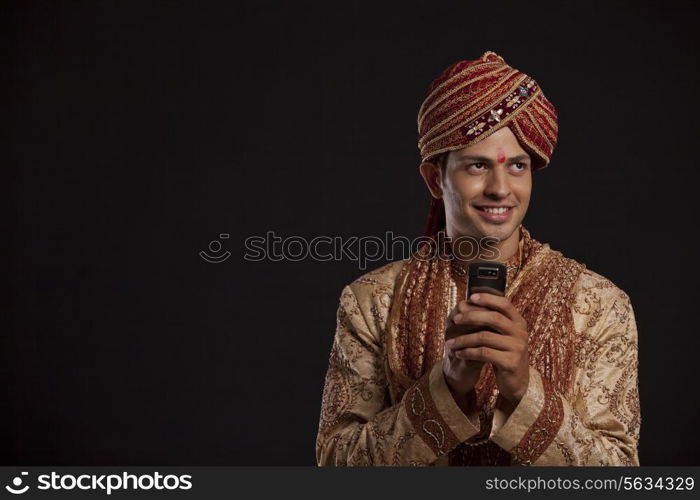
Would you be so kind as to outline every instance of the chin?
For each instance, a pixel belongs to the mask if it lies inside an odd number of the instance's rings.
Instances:
[[[517,229],[520,223],[511,221],[501,224],[491,224],[480,221],[474,226],[477,231],[476,232],[481,234],[481,237],[495,238],[501,241],[508,239]]]
[[[513,235],[517,230],[522,220],[518,212],[514,213],[509,220],[498,223],[486,221],[478,214],[470,211],[461,215],[461,224],[458,225],[458,234],[474,237],[478,239],[485,238],[493,238],[502,241],[507,239]]]
[[[510,224],[507,225],[495,226],[490,226],[483,228],[482,233],[484,237],[496,238],[501,241],[507,239],[513,232],[515,228]]]

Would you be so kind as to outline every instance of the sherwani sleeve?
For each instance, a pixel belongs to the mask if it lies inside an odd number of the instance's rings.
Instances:
[[[495,409],[491,440],[511,453],[514,465],[568,466],[639,466],[638,445],[640,422],[638,383],[638,349],[637,332],[633,310],[628,296],[602,277],[597,280],[592,278],[590,273],[581,278],[573,310],[577,326],[577,344],[573,395],[568,398],[556,391],[535,367],[530,366],[528,389],[516,407],[508,409],[501,400]]]
[[[365,318],[372,313],[359,306],[356,295],[350,287],[344,287],[337,315],[337,324],[324,386],[320,421],[316,444],[317,464],[323,466],[414,465],[431,465],[462,442],[477,434],[478,430],[456,404],[443,377],[441,363],[437,363],[407,390],[400,401],[391,404],[385,370],[383,337],[374,322]]]

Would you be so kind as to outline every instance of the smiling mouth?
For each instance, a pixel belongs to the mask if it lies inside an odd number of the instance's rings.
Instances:
[[[491,214],[500,215],[504,214],[513,209],[515,207],[509,206],[494,207],[482,206],[476,206],[476,209],[483,212]]]

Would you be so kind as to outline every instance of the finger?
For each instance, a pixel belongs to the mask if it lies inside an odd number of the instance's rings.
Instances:
[[[490,310],[485,311],[470,311],[464,314],[459,319],[455,317],[455,325],[469,326],[471,328],[486,329],[490,328],[507,335],[518,335],[515,331],[517,325],[507,317],[498,311]]]
[[[471,311],[487,311],[491,310],[487,307],[484,307],[471,304],[465,300],[463,300],[457,304],[450,314],[450,320],[455,323],[459,323],[467,312]]]
[[[472,310],[483,310],[485,311],[489,308],[471,304],[466,300],[461,300],[453,310],[450,315],[452,320],[457,320],[461,319],[464,314]]]
[[[477,331],[481,330],[481,328],[469,325],[450,323],[446,325],[445,334],[445,341],[446,341],[462,336],[473,333]]]
[[[501,334],[485,331],[480,331],[456,337],[451,339],[446,342],[447,347],[454,351],[470,347],[476,347],[483,346],[505,351],[513,350],[516,346],[512,345],[514,340],[513,337],[505,336]]]
[[[488,293],[477,293],[470,296],[469,300],[475,304],[484,307],[501,312],[503,314],[511,320],[517,322],[523,320],[522,316],[509,299],[507,298]]]
[[[454,354],[457,358],[466,360],[486,362],[491,363],[497,367],[502,369],[509,370],[512,368],[511,357],[510,353],[482,346],[480,347],[466,348],[455,352]]]
[[[445,340],[455,338],[468,332],[464,326],[455,324],[454,322],[449,322],[446,327],[445,332]]]

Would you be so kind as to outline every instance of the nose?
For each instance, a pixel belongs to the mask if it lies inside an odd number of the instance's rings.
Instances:
[[[484,191],[484,195],[492,199],[498,200],[506,198],[510,193],[510,186],[508,181],[508,177],[504,169],[498,168],[493,168],[488,171]]]

